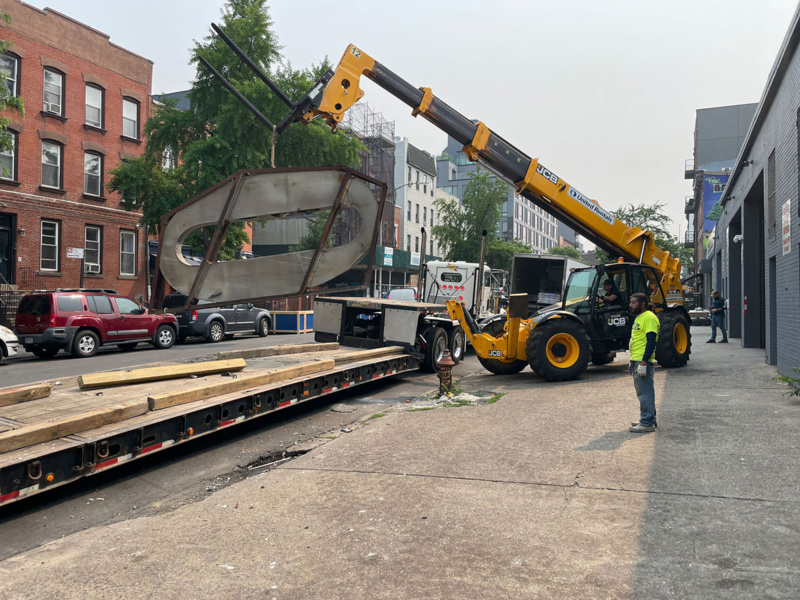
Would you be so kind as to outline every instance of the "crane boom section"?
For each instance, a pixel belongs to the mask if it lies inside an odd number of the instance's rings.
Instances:
[[[363,75],[411,107],[415,116],[421,116],[462,144],[470,160],[480,163],[515,186],[519,193],[603,249],[626,260],[650,265],[662,273],[662,286],[673,300],[681,299],[680,260],[655,245],[652,233],[636,227],[630,227],[541,164],[538,159],[528,156],[480,122],[470,120],[433,95],[429,88],[415,88],[351,43],[345,52],[333,75],[313,108],[302,115],[301,119],[308,122],[317,117],[324,118],[335,131],[346,111],[365,94],[360,87],[360,79]]]

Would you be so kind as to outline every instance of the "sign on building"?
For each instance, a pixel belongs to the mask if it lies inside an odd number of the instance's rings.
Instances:
[[[782,208],[782,245],[783,251],[782,253],[784,256],[790,253],[791,249],[791,200],[787,199]]]
[[[420,253],[418,252],[411,252],[410,255],[410,265],[413,266],[419,266],[420,264]]]
[[[68,246],[66,258],[83,259],[84,257],[84,248],[69,248]]]
[[[719,201],[724,191],[728,181],[729,173],[703,173],[702,201],[703,209],[703,232],[710,232],[714,227],[720,216],[722,211],[722,207]]]
[[[384,247],[384,260],[383,265],[389,267],[393,266],[393,248],[389,247]]]

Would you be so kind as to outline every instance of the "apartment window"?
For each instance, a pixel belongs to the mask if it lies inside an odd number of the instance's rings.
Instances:
[[[410,201],[408,202],[407,213],[407,219],[410,223],[412,216],[412,207],[413,203]]]
[[[62,185],[62,165],[63,147],[57,143],[46,141],[42,141],[42,177],[41,186],[57,189],[61,189]]]
[[[775,181],[776,177],[775,170],[775,150],[773,150],[768,157],[767,168],[767,196],[769,232],[769,237],[775,237],[777,226],[776,213],[776,189]]]
[[[423,207],[423,223],[424,225],[427,224],[427,214],[428,210],[427,207]]]
[[[103,161],[102,156],[88,152],[84,152],[84,194],[97,197],[102,197]]]
[[[430,254],[433,255],[434,255],[434,243],[432,239],[430,242]]]
[[[84,260],[84,273],[101,273],[101,240],[102,238],[100,226],[86,226],[85,231]]]
[[[450,174],[450,180],[454,180],[457,179],[457,170],[456,168],[452,168]]]
[[[416,190],[419,190],[420,184],[420,172],[417,170],[415,171],[416,175],[416,179],[415,184]]]
[[[410,252],[411,250],[411,234],[407,235],[407,251]]]
[[[173,148],[168,146],[164,148],[162,156],[162,168],[165,170],[173,170],[176,166],[175,154]]]
[[[62,73],[51,69],[44,69],[43,111],[63,116],[63,87],[64,77]]]
[[[433,226],[435,225],[434,214],[434,210],[435,209],[431,208],[430,213],[430,225]]]
[[[416,223],[419,223],[420,219],[420,206],[417,202],[415,214],[415,219]]]
[[[11,54],[0,55],[0,73],[2,73],[5,78],[4,83],[8,91],[9,97],[15,97],[19,95],[18,76],[19,78],[19,57]]]
[[[136,273],[136,233],[132,231],[120,230],[120,275],[134,276]]]
[[[60,254],[59,250],[60,236],[60,221],[41,220],[41,247],[40,270],[45,271],[58,271]]]
[[[138,139],[139,135],[139,106],[138,102],[127,98],[123,98],[123,136],[132,139]]]
[[[419,252],[419,237],[417,236],[415,236],[415,252]]]
[[[16,181],[16,158],[17,136],[13,131],[9,131],[10,137],[10,146],[0,152],[0,179],[12,181]]]
[[[85,92],[85,123],[90,126],[102,129],[104,121],[104,92],[101,88],[91,85],[86,85]]]
[[[505,234],[508,230],[508,223],[506,220],[502,220],[501,223],[501,232]]]
[[[412,168],[409,166],[408,165],[407,172],[407,179],[408,183],[411,183],[412,181]]]

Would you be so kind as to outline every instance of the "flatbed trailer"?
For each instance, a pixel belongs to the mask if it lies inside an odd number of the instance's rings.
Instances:
[[[253,351],[244,351],[237,354],[246,358],[246,369],[234,375],[239,377],[291,366],[305,361],[332,360],[335,366],[324,371],[157,410],[150,410],[137,416],[43,442],[0,453],[0,508],[24,497],[35,495],[180,444],[275,412],[296,404],[390,376],[419,369],[419,361],[398,348],[370,351],[342,347],[333,350],[252,357]],[[50,396],[0,407],[0,433],[37,425],[93,410],[117,406],[123,403],[231,380],[218,374],[201,377],[158,381],[98,389],[79,389],[77,377],[62,379],[59,386],[53,385]],[[238,353],[222,353],[227,358]]]

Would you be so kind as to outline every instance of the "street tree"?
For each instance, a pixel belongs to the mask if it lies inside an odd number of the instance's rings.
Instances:
[[[487,241],[487,245],[485,261],[488,266],[495,269],[501,269],[505,271],[510,271],[514,254],[528,254],[533,252],[531,247],[516,239],[508,241],[498,239],[494,237],[490,237]]]
[[[150,234],[158,235],[161,216],[241,169],[267,168],[272,166],[272,133],[233,97],[199,61],[202,56],[275,124],[282,119],[289,108],[214,34],[210,34],[192,48],[190,62],[196,66],[196,75],[188,95],[191,109],[181,112],[172,102],[157,108],[143,129],[147,142],[143,155],[112,171],[109,189],[120,193],[126,210],[142,210],[142,223]],[[330,67],[327,58],[308,69],[295,70],[282,57],[265,0],[228,0],[221,14],[221,27],[295,102],[315,83],[319,75]],[[298,167],[337,164],[359,168],[362,142],[345,130],[334,136],[324,124],[316,122],[309,125],[294,124],[276,139],[274,167]],[[231,224],[220,252],[220,259],[231,259],[247,238],[242,224]],[[204,250],[214,227],[207,227],[191,236],[186,242],[195,249]]]
[[[24,104],[21,98],[12,94],[12,90],[8,84],[9,76],[13,74],[9,71],[9,64],[2,56],[14,46],[13,42],[5,40],[0,40],[0,113],[3,113],[0,117],[0,152],[5,152],[13,149],[14,135],[7,129],[11,123],[11,119],[5,109],[10,109],[21,117],[24,116]],[[0,20],[6,23],[11,23],[12,19],[10,15],[0,12]],[[4,177],[11,174],[3,172]]]
[[[575,259],[580,260],[581,254],[576,248],[568,246],[563,247],[554,247],[548,250],[548,254],[554,255],[565,256]]]
[[[477,262],[479,258],[482,231],[494,232],[497,226],[503,202],[508,195],[508,185],[490,175],[488,171],[479,168],[468,175],[469,181],[464,189],[461,206],[457,203],[440,198],[436,200],[435,205],[438,212],[440,224],[432,228],[432,233],[443,249],[448,260],[459,261]]]

